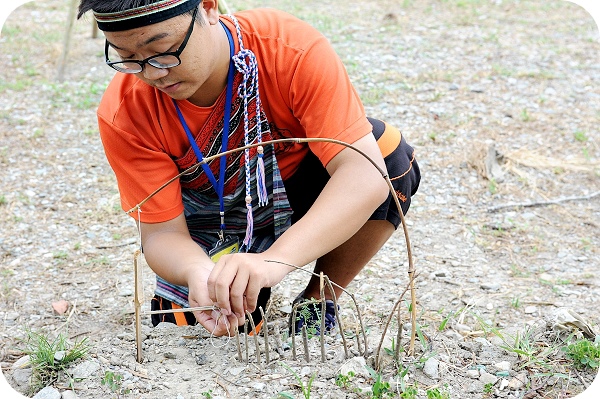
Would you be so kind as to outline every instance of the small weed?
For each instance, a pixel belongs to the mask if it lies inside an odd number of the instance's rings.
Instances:
[[[284,363],[280,363],[282,366],[292,373],[298,383],[298,384],[305,399],[310,399],[311,393],[312,385],[317,374],[312,374],[308,381],[306,386],[299,375],[290,367]],[[282,394],[288,394],[283,392],[279,394],[280,398]]]
[[[123,376],[119,374],[115,373],[111,371],[106,371],[104,376],[101,381],[101,385],[106,385],[111,391],[111,392],[116,394],[118,398],[126,394],[130,393],[130,390],[123,388],[122,384]]]
[[[488,186],[488,191],[493,195],[497,193],[498,189],[498,185],[495,179],[493,178],[491,179],[490,180]]]
[[[68,253],[65,251],[57,251],[53,253],[53,257],[54,259],[58,259],[63,260],[68,258]]]
[[[574,361],[575,368],[585,368],[598,369],[600,365],[600,341],[593,343],[590,341],[585,339],[581,339],[562,348],[566,355]]]
[[[202,396],[208,399],[212,399],[213,397],[213,391],[209,389],[210,390],[201,393],[201,397]]]
[[[120,240],[122,237],[122,235],[118,233],[114,233],[112,236],[113,240]]]
[[[531,117],[528,112],[527,109],[524,108],[521,112],[520,117],[521,115],[521,120],[524,122],[529,122],[531,119]]]
[[[429,399],[450,399],[450,395],[448,391],[446,390],[440,391],[439,388],[431,388],[433,389],[429,389],[426,391],[427,397]]]
[[[43,334],[27,331],[27,335],[24,352],[29,355],[32,366],[32,381],[31,390],[36,391],[57,381],[60,372],[64,372],[69,364],[84,357],[90,348],[86,338],[71,345],[67,340],[67,338],[61,334],[55,339],[51,341]]]
[[[355,376],[355,372],[349,371],[347,375],[342,374],[338,374],[336,377],[335,381],[336,385],[342,388],[348,388],[349,385],[351,381],[351,378]]]
[[[520,299],[519,297],[514,297],[511,302],[511,306],[516,309],[517,309],[521,306]]]
[[[79,250],[81,248],[81,244],[82,243],[78,242],[74,244],[73,249],[75,250]]]
[[[583,142],[587,141],[588,139],[587,135],[583,132],[581,131],[577,131],[573,134],[576,141]]]
[[[401,399],[414,399],[416,398],[418,393],[418,389],[417,388],[412,386],[409,386],[402,390],[402,391],[399,395]]]
[[[395,393],[388,382],[382,380],[382,375],[371,368],[367,367],[370,373],[373,380],[372,393],[372,399],[379,399],[387,397],[394,397]]]
[[[7,202],[5,195],[0,195],[0,205],[5,205]]]
[[[483,392],[486,394],[491,394],[493,390],[493,383],[488,383],[484,385]]]

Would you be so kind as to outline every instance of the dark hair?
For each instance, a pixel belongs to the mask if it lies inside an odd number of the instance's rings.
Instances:
[[[79,5],[77,19],[81,18],[85,13],[91,10],[97,12],[105,13],[118,12],[126,10],[144,6],[158,2],[159,0],[81,0]],[[199,14],[195,21],[200,24],[203,24],[203,19]],[[186,14],[193,15],[193,9],[185,13]]]

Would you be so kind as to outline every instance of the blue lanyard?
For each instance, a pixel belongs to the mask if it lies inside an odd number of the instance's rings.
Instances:
[[[231,110],[233,86],[233,80],[235,68],[232,59],[234,55],[234,45],[231,33],[221,20],[220,22],[228,37],[230,48],[230,65],[229,65],[224,116],[221,152],[227,151],[228,147],[229,126]],[[204,171],[213,186],[216,190],[219,199],[220,207],[220,240],[224,240],[224,231],[226,227],[224,219],[224,189],[226,169],[226,156],[221,156],[220,161],[219,180],[217,181],[209,166],[205,163],[201,164]],[[203,161],[204,157],[195,140],[179,108],[175,99],[172,99],[181,124],[185,131],[192,148],[199,162]]]

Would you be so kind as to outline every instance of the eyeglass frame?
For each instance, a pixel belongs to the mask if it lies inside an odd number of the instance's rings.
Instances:
[[[186,46],[193,31],[198,11],[198,8],[195,8],[193,13],[191,22],[184,39],[178,49],[173,52],[160,53],[146,58],[142,60],[132,60],[110,61],[108,57],[109,44],[108,40],[105,40],[105,63],[110,67],[121,73],[132,74],[143,72],[145,64],[148,64],[159,69],[167,69],[175,67],[181,64],[180,56]],[[153,59],[167,56],[174,56],[178,61],[177,65],[161,66],[162,64],[156,65],[152,63]],[[126,72],[115,67],[116,64],[122,64],[125,63],[137,63],[140,67],[139,71]]]

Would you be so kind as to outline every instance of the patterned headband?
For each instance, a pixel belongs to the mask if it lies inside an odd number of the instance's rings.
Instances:
[[[107,31],[111,32],[128,30],[161,22],[182,14],[191,10],[198,6],[202,0],[163,0],[151,4],[131,9],[115,12],[106,13],[94,12],[94,16],[98,24],[98,28],[103,31]]]

